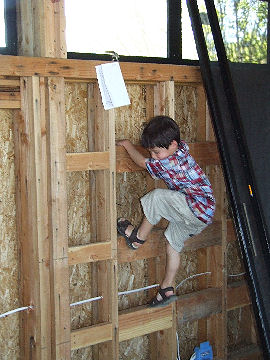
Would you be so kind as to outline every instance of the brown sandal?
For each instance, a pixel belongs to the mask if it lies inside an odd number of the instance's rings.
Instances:
[[[162,298],[163,299],[159,301],[157,298],[157,296],[154,297],[148,305],[150,307],[164,307],[177,300],[178,298],[176,295],[166,296],[166,292],[170,291],[174,291],[174,288],[172,287],[168,287],[163,289],[160,288],[158,292],[161,296]]]
[[[128,219],[119,218],[117,221],[117,229],[118,233],[124,237],[126,241],[127,246],[133,250],[137,250],[139,247],[134,244],[135,243],[144,244],[145,241],[137,238],[137,234],[138,228],[134,228],[130,236],[127,236],[125,232],[128,226],[131,225],[133,226]]]

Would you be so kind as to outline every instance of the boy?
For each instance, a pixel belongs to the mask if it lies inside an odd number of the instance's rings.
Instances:
[[[119,233],[125,237],[127,245],[132,249],[136,250],[144,243],[153,226],[157,224],[162,217],[170,221],[164,234],[167,240],[167,253],[165,274],[157,294],[151,301],[149,306],[154,307],[166,306],[177,299],[172,286],[180,263],[180,258],[179,254],[188,238],[201,232],[212,220],[215,209],[215,201],[211,185],[207,177],[189,153],[188,145],[180,139],[180,130],[174,120],[166,116],[156,116],[150,120],[143,131],[141,139],[142,146],[150,151],[151,158],[146,158],[138,152],[129,140],[120,140],[116,144],[125,147],[131,158],[137,165],[148,170],[152,178],[164,180],[169,189],[155,189],[144,196],[141,200],[144,216],[141,225],[136,229],[128,220],[121,218],[117,220],[117,228]]]

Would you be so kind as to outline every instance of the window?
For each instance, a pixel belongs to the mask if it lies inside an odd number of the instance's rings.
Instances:
[[[100,59],[109,59],[110,55],[104,55],[108,51],[114,51],[120,55],[122,60],[173,63],[183,63],[182,58],[186,58],[188,63],[190,59],[197,59],[197,54],[185,1],[182,1],[183,9],[183,26],[185,39],[184,43],[183,55],[182,56],[181,35],[181,0],[119,0],[115,1],[107,0],[92,1],[86,0],[67,0],[65,3],[66,25],[66,33],[68,57],[73,58]]]
[[[120,55],[122,61],[136,61],[187,64],[197,63],[198,58],[189,16],[185,0],[65,0],[67,49],[69,58],[111,60],[111,55],[106,55],[106,51],[115,51]],[[229,61],[242,62],[269,63],[270,51],[269,16],[270,18],[269,0],[214,0],[215,5],[220,21],[220,25]],[[17,55],[17,49],[16,0],[0,0],[0,54],[6,54]],[[211,33],[203,0],[197,0],[209,49],[213,49],[213,43]],[[211,59],[215,60],[215,54],[213,50]]]
[[[6,47],[5,29],[5,25],[4,10],[4,1],[2,0],[0,2],[0,47]]]
[[[219,23],[228,59],[232,62],[247,63],[254,63],[263,64],[267,63],[269,36],[268,30],[269,26],[269,17],[268,2],[259,0],[214,0],[215,6],[219,20]],[[208,19],[205,5],[206,1],[201,0],[197,2],[200,13],[209,54],[210,60],[216,61],[216,55],[214,43],[211,30]]]
[[[16,55],[17,51],[17,46],[16,13],[16,0],[0,0],[0,54]]]
[[[85,0],[66,0],[67,44],[68,56],[72,58],[101,59],[111,59],[108,55],[103,55],[109,50],[117,52],[121,57],[121,61],[139,61],[171,63],[181,64],[190,63],[198,58],[189,16],[185,0],[118,0],[114,1],[108,0],[91,1]],[[268,17],[268,1],[262,0],[214,0],[215,5],[220,21],[220,25],[229,60],[235,62],[245,62],[266,63],[269,50]],[[211,60],[216,60],[216,56],[210,27],[208,21],[204,1],[198,0],[198,6],[200,11]]]

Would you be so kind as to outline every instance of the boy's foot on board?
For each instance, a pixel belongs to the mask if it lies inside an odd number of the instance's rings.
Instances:
[[[133,226],[128,219],[120,218],[118,219],[117,220],[117,230],[119,234],[125,237],[126,242],[127,246],[134,250],[137,250],[145,241],[138,238],[137,235],[138,229]]]
[[[168,288],[163,288],[165,289],[160,288],[156,296],[152,299],[148,305],[150,307],[164,307],[177,300],[178,298],[174,293],[174,288],[172,287],[166,287]]]

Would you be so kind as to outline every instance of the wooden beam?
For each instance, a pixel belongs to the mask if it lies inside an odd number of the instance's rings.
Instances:
[[[144,246],[136,251],[131,251],[126,245],[125,239],[121,236],[118,237],[118,263],[137,261],[143,259],[148,259],[162,255],[165,250],[165,240],[162,229],[156,229],[151,232],[147,241]],[[69,261],[69,265],[73,265],[82,263],[98,261],[111,258],[110,257],[111,242],[100,242],[98,243],[70,247],[68,251]],[[185,250],[194,250],[205,247],[216,245],[220,243],[221,225],[218,221],[209,226],[200,234],[193,238],[188,239],[185,244]]]
[[[20,92],[18,91],[8,91],[4,90],[6,91],[0,91],[0,110],[2,107],[2,109],[6,108],[7,109],[17,109],[21,108],[21,99]],[[1,84],[0,87],[1,89]]]
[[[122,341],[145,335],[157,331],[166,329],[171,327],[172,319],[171,306],[165,307],[166,308],[152,309],[145,306],[120,313],[119,318],[119,340]],[[112,325],[109,323],[104,323],[73,331],[71,334],[71,348],[72,350],[112,340]]]
[[[233,360],[261,360],[263,359],[263,355],[261,350],[257,345],[253,344],[251,344],[231,352],[228,355],[228,359]]]
[[[69,297],[69,277],[68,256],[67,211],[66,170],[66,153],[65,148],[66,142],[64,84],[64,78],[49,77],[48,80],[48,90],[46,107],[47,113],[47,132],[49,139],[48,149],[49,177],[48,185],[49,221],[49,241],[51,248],[51,259],[50,264],[52,297],[51,295],[52,309],[52,359],[70,359],[70,320]]]
[[[196,159],[200,166],[220,164],[220,160],[218,151],[217,146],[215,142],[201,142],[199,143],[189,143],[190,151],[191,155]],[[138,166],[132,161],[127,152],[122,146],[117,146],[116,149],[117,173],[127,172],[140,171],[145,171]],[[137,145],[136,149],[142,153],[145,157],[149,157],[149,152],[142,147]]]
[[[161,330],[168,329],[172,327],[172,315],[171,306],[166,306],[168,307],[156,309],[152,309],[148,307],[141,309],[139,308],[134,311],[130,311],[119,315],[119,342],[131,339],[135,337],[142,336],[154,332]]]
[[[66,58],[65,24],[64,5],[64,0],[51,1],[41,0],[30,1],[28,0],[20,0],[17,7],[18,29],[19,36],[18,41],[19,54],[27,56],[37,56],[63,58]]]
[[[220,313],[222,310],[222,292],[221,288],[209,288],[203,290],[180,296],[177,302],[177,312],[178,320],[180,323],[182,322],[198,320],[204,318]],[[235,283],[227,289],[227,298],[232,300],[228,300],[228,304],[227,311],[246,306],[250,304],[250,300],[247,293],[247,286],[244,281]]]
[[[219,313],[221,310],[221,289],[215,288],[211,288],[180,296],[177,302],[177,316],[179,324],[184,322],[197,320],[208,317],[211,315]]]
[[[129,172],[138,171],[144,171],[144,169],[143,169],[134,163],[123,146],[116,146],[116,169],[117,173]],[[135,144],[135,148],[142,154],[146,157],[150,156],[149,152],[141,146]]]
[[[0,91],[0,100],[18,101],[20,101],[21,100],[20,93],[19,91]]]
[[[232,219],[228,219],[227,222],[227,242],[231,242],[236,241],[236,232],[234,226],[233,220]]]
[[[15,152],[17,187],[17,226],[18,240],[20,244],[21,266],[22,303],[34,305],[35,311],[22,314],[21,353],[22,358],[45,359],[50,359],[51,349],[51,320],[49,267],[48,216],[47,191],[47,162],[46,149],[47,145],[45,117],[45,96],[44,81],[37,77],[21,78],[22,109],[21,116],[14,124],[15,132]]]
[[[20,79],[4,79],[0,78],[0,88],[4,88],[13,89],[18,88],[19,90],[20,86]]]
[[[0,58],[0,74],[10,76],[31,76],[35,75],[40,76],[57,76],[64,77],[67,79],[84,79],[85,81],[96,80],[96,75],[95,66],[105,62],[103,61],[62,59],[54,58],[44,58],[2,55]],[[200,67],[180,65],[155,64],[143,63],[123,63],[120,64],[122,73],[125,81],[141,81],[145,83],[152,81],[156,82],[172,80],[183,83],[201,83]]]
[[[35,310],[21,315],[21,325],[20,354],[22,358],[27,358],[46,360],[51,359],[51,315],[50,292],[50,278],[49,269],[50,259],[49,254],[48,227],[47,182],[47,160],[46,151],[47,143],[45,117],[45,92],[43,79],[37,77],[27,78],[21,78],[22,111],[14,123],[15,137],[15,167],[17,183],[16,190],[16,206],[17,230],[21,259],[21,298],[22,304],[33,305]]]
[[[111,259],[111,243],[109,242],[101,242],[99,243],[95,243],[86,245],[74,246],[69,248],[68,252],[69,262],[68,260],[69,265],[73,265],[98,261],[107,260]]]
[[[209,225],[206,229],[199,234],[186,240],[184,246],[184,250],[195,250],[212,246],[219,245],[221,242],[221,222],[219,221],[214,221],[213,223]]]
[[[197,143],[191,143],[187,144],[189,145],[191,155],[195,158],[197,163],[201,166],[212,165],[220,165],[220,160],[219,153],[216,142],[199,142]]]
[[[118,263],[130,262],[150,258],[161,256],[165,251],[166,241],[164,235],[164,230],[156,228],[150,234],[147,241],[142,247],[135,251],[129,249],[126,244],[125,240],[122,236],[118,236]],[[215,222],[209,226],[200,234],[195,237],[191,238],[186,241],[184,246],[184,250],[195,250],[197,249],[215,245],[220,244],[221,238],[221,222]]]
[[[100,324],[72,331],[71,334],[71,350],[74,350],[101,343],[106,342],[112,340],[112,324],[110,323],[103,323],[101,324]]]
[[[245,281],[238,281],[240,282],[235,282],[229,285],[227,291],[227,310],[233,310],[237,308],[246,306],[251,304],[251,301],[247,284]]]
[[[98,170],[102,170],[109,169],[109,152],[89,152],[85,153],[69,153],[66,155],[67,165],[67,171],[77,171]]]
[[[4,100],[0,99],[0,109],[20,109],[21,107],[21,101],[19,100]]]
[[[141,306],[136,308],[122,311],[119,315],[119,337],[120,341],[128,340],[136,337],[141,336],[162,330],[169,329],[172,325],[172,316],[171,305],[163,308],[150,308],[145,306]],[[210,317],[211,315],[220,313],[222,309],[222,292],[221,288],[210,288],[188,294],[181,295],[176,303],[177,309],[177,319],[180,324],[191,321],[195,321],[203,318]],[[112,327],[110,323],[104,323],[73,331],[71,334],[71,346],[72,350],[108,341],[112,339]],[[235,294],[234,299],[234,306],[241,307],[246,305],[246,300],[240,296],[246,284],[239,283],[234,288]],[[227,296],[231,296],[230,289]]]

